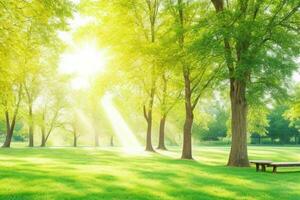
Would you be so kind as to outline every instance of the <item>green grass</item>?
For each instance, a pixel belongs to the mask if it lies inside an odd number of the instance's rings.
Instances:
[[[117,148],[107,149],[83,148],[49,148],[43,149],[39,148],[29,149],[31,148],[0,149],[0,199],[12,200],[65,200],[72,199],[76,200],[109,199],[151,200],[156,199],[176,200],[233,199],[259,199],[263,200],[272,199],[300,199],[300,168],[288,169],[279,169],[279,173],[273,175],[270,171],[266,173],[257,173],[254,168],[231,168],[225,166],[229,149],[228,147],[199,147],[194,150],[196,161],[178,160],[180,153],[179,149],[174,149],[170,152],[161,154],[126,155],[120,152]],[[275,161],[300,161],[300,147],[263,147],[251,146],[249,150],[250,159],[271,159]]]

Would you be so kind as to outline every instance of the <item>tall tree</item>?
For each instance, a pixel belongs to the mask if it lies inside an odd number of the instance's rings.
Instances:
[[[149,96],[148,105],[144,104],[143,107],[144,116],[147,123],[146,145],[146,151],[154,151],[152,144],[152,116],[154,100],[156,88],[156,82],[157,78],[156,71],[157,63],[155,63],[155,58],[152,58],[151,65],[152,65],[151,70],[150,78],[151,80],[151,84],[149,90]],[[157,38],[156,39],[157,24],[160,4],[160,0],[146,0],[146,15],[148,18],[148,23],[150,26],[150,30],[148,30],[150,33],[150,38],[148,38],[148,41],[153,44],[156,42]],[[136,17],[139,18],[139,16]]]
[[[214,32],[212,41],[218,40],[223,45],[223,49],[222,53],[225,60],[228,71],[228,79],[230,83],[232,142],[228,165],[233,166],[245,167],[249,166],[247,147],[247,117],[248,105],[254,102],[253,99],[260,100],[267,92],[271,93],[275,96],[284,89],[283,81],[287,78],[291,76],[292,72],[296,67],[295,62],[295,57],[299,55],[299,28],[297,24],[300,15],[296,15],[300,5],[298,1],[272,1],[238,0],[229,1],[219,0],[211,0],[216,12],[216,18],[213,18],[216,27],[214,30],[210,29],[210,33]]]
[[[5,148],[9,148],[11,144],[12,136],[13,136],[14,130],[16,123],[18,112],[20,107],[20,103],[22,98],[22,85],[20,82],[16,87],[16,89],[8,88],[11,91],[5,91],[5,98],[2,99],[5,116],[6,126],[6,138],[4,144],[1,146]],[[13,87],[15,86],[11,86],[9,87]]]
[[[175,38],[177,45],[178,52],[176,56],[178,57],[178,64],[181,68],[184,84],[185,112],[185,120],[183,130],[183,140],[182,159],[192,159],[192,127],[194,119],[194,111],[200,99],[211,86],[215,78],[218,74],[219,66],[212,62],[212,60],[204,54],[195,58],[191,45],[195,39],[201,37],[201,33],[196,37],[193,33],[192,28],[196,25],[195,21],[200,20],[203,15],[196,14],[201,11],[201,3],[194,1],[196,2],[181,0],[179,0],[175,3],[170,2],[167,7],[168,7],[174,19],[175,29]]]
[[[166,60],[164,65],[165,66],[161,68],[160,72],[160,75],[157,80],[160,87],[157,87],[156,95],[157,97],[157,105],[160,111],[159,135],[158,138],[158,145],[157,149],[166,150],[167,150],[166,146],[165,145],[165,129],[167,118],[170,112],[174,107],[180,101],[182,92],[181,85],[180,83],[179,85],[178,75],[173,71],[169,69],[168,68],[170,64],[169,62],[174,63],[169,60]]]
[[[41,147],[45,147],[51,133],[57,128],[63,126],[63,120],[61,116],[63,111],[68,105],[67,96],[68,88],[66,84],[69,79],[69,77],[62,76],[54,73],[55,78],[52,78],[52,81],[48,80],[47,84],[48,88],[43,90],[43,93],[39,97],[38,101],[41,102],[38,106],[39,107],[38,116],[39,119],[37,123],[39,125],[41,132]]]

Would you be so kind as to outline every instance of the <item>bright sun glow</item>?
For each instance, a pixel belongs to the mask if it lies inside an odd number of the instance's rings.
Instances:
[[[144,152],[141,150],[143,150],[141,145],[137,139],[134,134],[130,129],[126,122],[124,120],[120,113],[115,107],[113,104],[112,99],[112,95],[108,94],[106,94],[102,99],[101,103],[112,126],[114,131],[122,146],[124,150],[124,152],[134,154]]]
[[[88,88],[90,84],[90,79],[94,77],[95,74],[103,72],[105,68],[107,61],[107,54],[105,50],[101,50],[97,49],[96,43],[87,43],[75,47],[74,51],[63,54],[61,58],[60,65],[60,72],[65,73],[74,74],[74,78],[72,82],[72,87],[75,89],[84,88]]]

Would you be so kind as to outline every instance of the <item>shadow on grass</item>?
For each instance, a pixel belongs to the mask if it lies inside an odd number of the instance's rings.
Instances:
[[[294,188],[300,185],[300,175],[294,172],[274,175],[270,173],[258,173],[252,168],[232,168],[220,165],[211,166],[210,163],[175,159],[155,154],[144,156],[126,156],[117,151],[110,151],[98,149],[74,149],[70,148],[60,149],[22,149],[0,150],[0,195],[0,199],[55,199],[77,199],[81,200],[98,199],[139,199],[143,200],[154,199],[178,200],[183,199],[298,199],[300,192]],[[211,148],[204,151],[200,151],[198,156],[208,160],[212,159],[218,160],[228,153],[220,148],[216,149]],[[275,151],[273,157],[283,154]],[[260,149],[258,155],[261,156],[264,151]]]

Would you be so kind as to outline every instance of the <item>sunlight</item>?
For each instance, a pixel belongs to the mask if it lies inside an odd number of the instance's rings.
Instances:
[[[76,109],[76,114],[87,130],[88,132],[93,133],[94,133],[95,130],[92,124],[88,118],[82,110],[78,109]]]
[[[160,155],[167,156],[165,157],[175,158],[175,159],[180,157],[180,152],[171,151],[169,150],[170,151],[160,150],[156,150]]]
[[[71,84],[72,88],[77,89],[84,88],[88,88],[90,84],[89,80],[97,74],[103,72],[108,61],[107,58],[107,52],[104,50],[99,50],[94,42],[87,42],[82,45],[76,46],[74,51],[66,53],[61,56],[60,64],[60,68],[59,68],[62,73],[73,74],[75,76]]]
[[[141,145],[136,138],[125,121],[124,120],[120,113],[115,107],[113,104],[112,99],[112,95],[108,94],[107,94],[102,98],[101,103],[104,109],[116,135],[121,143],[123,150],[127,153],[134,154],[139,153],[137,154],[144,152],[141,150],[143,150]]]
[[[297,83],[299,83],[300,81],[300,72],[295,72],[293,76],[293,80]]]

